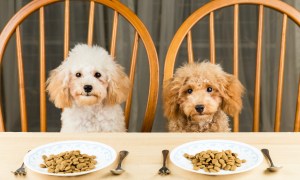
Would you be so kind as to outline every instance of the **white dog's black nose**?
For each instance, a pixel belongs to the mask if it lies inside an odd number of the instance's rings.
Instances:
[[[89,93],[90,92],[92,91],[93,87],[90,85],[84,85],[84,87],[83,87],[85,92]]]
[[[196,111],[202,113],[204,110],[204,105],[196,105],[195,107]]]

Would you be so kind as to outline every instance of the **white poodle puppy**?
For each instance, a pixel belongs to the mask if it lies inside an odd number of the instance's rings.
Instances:
[[[63,108],[61,119],[62,123],[61,132],[122,132],[126,131],[123,110],[119,104],[126,100],[128,93],[131,88],[129,78],[124,72],[122,67],[116,63],[106,50],[98,46],[91,47],[84,44],[78,44],[70,52],[68,58],[58,67],[52,71],[51,71],[49,79],[47,81],[47,90],[50,96],[50,100],[54,102],[55,106],[59,108]]]

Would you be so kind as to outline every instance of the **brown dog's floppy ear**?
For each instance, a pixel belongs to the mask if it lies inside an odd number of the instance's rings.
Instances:
[[[168,120],[174,119],[176,118],[179,111],[179,107],[178,102],[180,88],[182,87],[185,81],[184,78],[174,77],[173,78],[166,80],[163,85],[163,100],[164,112],[165,118],[166,116]]]
[[[235,76],[228,74],[226,74],[226,84],[224,87],[224,92],[221,93],[223,97],[222,108],[222,110],[226,113],[231,116],[234,116],[235,114],[240,112],[242,108],[242,97],[244,92],[244,88],[242,84],[240,82]]]
[[[50,72],[50,76],[47,81],[46,83],[47,85],[47,89],[46,89],[49,94],[50,98],[50,100],[54,103],[56,107],[61,108],[70,107],[71,105],[71,99],[69,87],[69,73],[67,69],[64,67],[66,66],[64,63],[58,67]]]
[[[107,99],[106,97],[105,103],[111,105],[115,104],[119,104],[125,101],[131,88],[130,81],[128,77],[124,72],[122,67],[120,65],[116,64],[115,63],[115,68],[113,72],[112,70],[109,76],[108,87],[107,93],[108,91]]]

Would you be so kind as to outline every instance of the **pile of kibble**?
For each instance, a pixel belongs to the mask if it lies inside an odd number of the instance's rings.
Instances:
[[[222,168],[222,170],[226,170],[235,171],[237,167],[240,167],[244,162],[245,164],[246,160],[242,160],[238,158],[238,154],[236,153],[231,152],[231,150],[219,151],[212,150],[208,150],[206,151],[202,151],[194,155],[190,155],[186,153],[184,155],[187,159],[192,160],[191,161],[193,165],[193,169],[196,170],[202,169],[206,172],[219,172]]]
[[[96,156],[90,156],[86,154],[81,154],[80,150],[73,150],[75,151],[70,151],[62,152],[56,155],[52,155],[54,154],[48,156],[44,155],[42,157],[44,161],[44,163],[39,165],[42,168],[48,168],[48,172],[51,173],[70,173],[81,172],[91,170],[95,168],[95,164],[97,163],[96,158]]]

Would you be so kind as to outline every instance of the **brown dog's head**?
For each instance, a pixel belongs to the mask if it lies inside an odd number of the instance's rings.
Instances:
[[[170,120],[178,119],[178,116],[183,116],[191,120],[200,122],[202,120],[212,117],[218,110],[222,110],[226,113],[232,116],[241,111],[242,105],[242,96],[245,89],[237,78],[223,71],[220,65],[212,64],[208,62],[203,62],[201,63],[187,64],[180,68],[175,72],[174,77],[164,82],[163,90],[164,110],[164,115]]]

